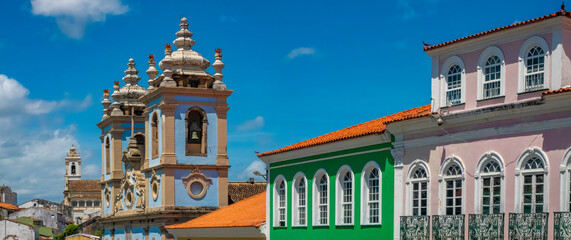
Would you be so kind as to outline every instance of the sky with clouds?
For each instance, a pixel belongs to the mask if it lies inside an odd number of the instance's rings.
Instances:
[[[161,1],[139,0],[24,0],[20,1],[3,1],[0,13],[0,140],[0,183],[12,186],[22,202],[38,197],[58,202],[63,199],[65,153],[74,143],[83,157],[82,172],[85,179],[98,179],[101,173],[100,131],[96,125],[101,119],[102,89],[109,89],[123,77],[129,58],[134,58],[142,79],[139,83],[146,87],[147,55],[154,54],[162,60],[164,44],[173,42],[181,15],[187,17],[196,42],[193,48],[212,62],[215,48],[223,48],[224,81],[234,92],[229,99],[228,130],[228,149],[231,166],[229,180],[245,180],[264,167],[254,153],[269,151],[346,127],[414,107],[430,103],[430,60],[422,50],[422,41],[434,44],[559,11],[560,1],[483,1],[471,2],[444,0],[351,1],[195,1],[169,0]]]

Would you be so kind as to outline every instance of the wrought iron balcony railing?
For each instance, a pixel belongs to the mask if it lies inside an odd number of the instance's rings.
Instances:
[[[571,239],[571,212],[555,212],[554,215],[554,239],[557,240],[566,240]]]
[[[436,240],[447,239],[447,240],[452,239],[464,239],[465,231],[464,227],[465,225],[465,215],[432,215],[432,239]]]
[[[468,220],[469,234],[469,239],[504,239],[504,214],[470,214]]]
[[[547,239],[548,235],[548,213],[509,213],[509,239]]]
[[[400,239],[407,240],[430,240],[430,216],[400,216]]]

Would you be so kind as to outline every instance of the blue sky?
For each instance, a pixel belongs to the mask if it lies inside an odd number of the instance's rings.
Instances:
[[[111,89],[114,81],[121,80],[129,58],[134,58],[142,79],[139,83],[146,87],[147,55],[156,54],[158,60],[163,59],[163,45],[174,40],[181,14],[187,17],[196,42],[193,48],[213,63],[215,48],[223,48],[224,81],[235,93],[229,98],[228,133],[228,149],[231,166],[229,180],[247,180],[253,170],[263,167],[253,151],[265,152],[389,114],[430,103],[430,60],[422,50],[422,41],[434,44],[559,11],[560,1],[459,1],[437,0],[357,1],[186,1],[85,0],[24,0],[20,1],[2,1],[0,13],[0,129],[0,184],[10,185],[19,193],[19,203],[37,197],[59,202],[63,199],[65,153],[74,143],[83,157],[83,178],[98,179],[101,173],[100,130],[95,126],[101,118],[102,89]]]

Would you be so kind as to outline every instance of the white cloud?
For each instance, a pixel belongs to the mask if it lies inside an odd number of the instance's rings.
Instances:
[[[254,160],[239,176],[240,179],[247,179],[251,177],[259,178],[256,176],[252,172],[257,171],[263,174],[265,174],[265,163],[264,163],[260,160]]]
[[[261,128],[265,125],[265,121],[263,117],[262,116],[258,116],[254,119],[245,121],[245,122],[237,126],[236,129],[239,131],[249,131]]]
[[[0,178],[0,182],[9,186],[18,193],[20,202],[34,198],[59,199],[63,198],[64,176],[65,168],[63,162],[71,145],[78,142],[75,136],[76,126],[74,125],[58,128],[50,127],[53,125],[43,126],[39,123],[38,114],[48,114],[62,112],[53,110],[61,108],[67,109],[72,108],[72,104],[84,105],[92,100],[90,96],[83,100],[73,100],[49,101],[29,98],[29,90],[15,80],[4,75],[0,74],[0,137]],[[92,174],[92,167],[86,165],[87,174]]]
[[[121,0],[31,0],[32,12],[35,15],[39,15],[49,17],[55,17],[60,30],[66,35],[71,38],[79,39],[83,36],[86,25],[93,22],[101,22],[105,21],[106,15],[120,15],[129,11],[129,7],[122,4]]]
[[[290,59],[294,59],[300,56],[305,55],[312,55],[316,53],[316,50],[313,48],[305,47],[302,47],[294,49],[288,53],[287,58]]]

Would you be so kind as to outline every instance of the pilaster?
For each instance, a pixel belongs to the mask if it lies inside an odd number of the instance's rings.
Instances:
[[[111,142],[112,147],[111,160],[112,164],[111,169],[112,169],[111,174],[111,178],[114,179],[121,179],[123,176],[122,166],[121,162],[122,156],[122,135],[124,131],[125,130],[119,129],[111,129],[110,133],[112,137]]]
[[[162,142],[163,150],[161,156],[161,164],[176,164],[175,145],[175,111],[178,105],[176,104],[162,104],[158,107],[161,109],[163,120]]]

